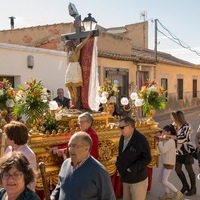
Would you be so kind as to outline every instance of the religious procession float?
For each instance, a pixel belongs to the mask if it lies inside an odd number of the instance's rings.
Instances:
[[[21,116],[25,116],[27,120],[26,123],[30,130],[29,145],[35,153],[37,158],[37,163],[44,162],[46,170],[45,175],[47,185],[52,189],[57,183],[59,170],[63,161],[62,157],[56,155],[56,148],[61,146],[66,148],[71,135],[78,130],[78,122],[77,124],[78,115],[86,110],[60,108],[50,97],[40,81],[38,82],[33,79],[29,82],[26,82],[25,85],[19,85],[17,90],[14,90],[8,80],[5,79],[0,82],[0,108],[1,110],[0,125],[1,130],[4,125],[12,119],[21,120]],[[155,139],[151,135],[159,130],[158,123],[154,122],[153,117],[155,110],[161,110],[165,108],[164,92],[162,88],[157,86],[155,82],[147,82],[139,92],[135,92],[130,95],[130,99],[124,97],[121,99],[121,103],[126,111],[131,111],[136,121],[136,127],[140,132],[144,134],[148,141],[151,149],[152,160],[148,167],[151,168],[158,164],[159,154]],[[116,100],[117,96],[117,91],[113,84],[107,80],[100,88],[99,93],[99,97],[104,108],[103,112],[95,111],[89,111],[92,115],[94,119],[93,127],[97,133],[99,138],[99,160],[107,169],[112,177],[118,176],[115,164],[118,151],[118,144],[121,132],[117,124],[119,118],[118,116],[114,117],[109,114],[107,108],[110,101]],[[38,167],[38,176],[36,190],[44,190],[44,185],[41,172]],[[4,154],[5,139],[2,135],[1,156]],[[137,114],[143,112],[148,117],[144,118]],[[128,104],[130,108],[126,108]],[[49,150],[55,149],[53,152]]]

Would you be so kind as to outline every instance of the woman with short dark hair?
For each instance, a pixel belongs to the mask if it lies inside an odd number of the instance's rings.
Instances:
[[[11,121],[11,122],[5,125],[4,127],[4,131],[6,135],[6,142],[8,146],[5,152],[5,154],[6,154],[12,151],[19,151],[23,153],[29,161],[32,168],[36,171],[37,169],[36,157],[35,154],[30,148],[27,144],[29,135],[28,134],[28,129],[24,123],[16,121]],[[31,183],[30,183],[28,187],[34,191],[35,191],[36,181],[36,180]]]
[[[41,199],[37,196],[38,195],[26,186],[35,180],[35,174],[27,158],[20,152],[10,152],[2,157],[0,160],[0,168],[1,172],[0,177],[0,183],[2,184],[3,188],[0,189],[0,199],[3,200],[7,200],[11,199],[16,200],[39,200]]]

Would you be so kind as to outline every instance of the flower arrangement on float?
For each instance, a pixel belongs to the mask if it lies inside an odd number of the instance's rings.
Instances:
[[[42,82],[41,81],[37,82],[36,79],[31,79],[31,81],[29,82],[25,82],[25,86],[21,85],[18,86],[18,90],[16,94],[16,98],[15,99],[16,103],[13,109],[13,114],[16,116],[20,116],[24,115],[28,118],[29,122],[32,126],[36,125],[37,121],[42,118],[43,113],[49,109],[49,105],[47,100],[48,96],[47,91],[43,86]]]
[[[16,93],[13,87],[12,88],[12,84],[8,81],[10,80],[4,79],[1,81],[0,82],[0,109],[4,110],[4,109],[6,110],[7,108],[11,108],[13,107],[15,103],[15,99]]]
[[[138,94],[141,99],[143,99],[143,111],[146,116],[149,116],[152,109],[157,110],[164,110],[166,107],[166,91],[162,86],[158,87],[157,83],[154,81],[148,82],[150,81],[146,82],[145,82]]]
[[[109,78],[106,78],[102,85],[100,86],[99,90],[100,102],[102,103],[106,103],[108,99],[111,103],[116,103],[118,92],[119,94],[118,85],[118,81],[116,80],[115,79],[113,84]]]

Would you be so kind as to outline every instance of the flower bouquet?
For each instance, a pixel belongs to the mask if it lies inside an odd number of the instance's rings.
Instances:
[[[3,109],[7,110],[7,108],[11,108],[13,107],[15,103],[15,99],[16,93],[8,79],[3,79],[3,81],[0,81],[0,109],[5,110]]]
[[[38,120],[41,119],[42,116],[44,112],[45,112],[49,109],[48,100],[47,102],[48,95],[46,90],[43,86],[42,82],[40,81],[38,82],[34,79],[33,79],[29,82],[27,82],[26,81],[25,86],[19,85],[18,88],[19,89],[16,95],[16,104],[13,110],[14,115],[18,116],[25,115],[28,119],[31,126],[35,126],[36,125]]]
[[[116,98],[119,92],[118,87],[118,81],[114,81],[114,83],[112,84],[110,79],[106,78],[102,85],[100,86],[99,93],[100,97],[104,97],[109,100],[113,101],[113,103],[116,103]]]
[[[157,110],[164,110],[166,106],[166,95],[165,97],[166,92],[161,85],[161,87],[158,87],[155,81],[151,81],[153,82],[145,82],[145,84],[144,84],[139,92],[139,97],[143,99],[143,110],[145,115],[148,116],[151,114],[152,109]]]

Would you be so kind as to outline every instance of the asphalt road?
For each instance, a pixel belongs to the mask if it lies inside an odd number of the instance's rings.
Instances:
[[[152,186],[151,190],[147,193],[147,200],[157,200],[159,196],[163,194],[164,192],[162,187],[158,181],[159,169],[160,171],[159,166],[153,168],[153,179]],[[196,131],[200,123],[200,119],[199,114],[200,114],[200,110],[196,110],[192,112],[187,114],[186,113],[186,118],[191,125],[193,130],[193,133],[191,137],[191,140],[194,144],[194,140],[196,132]],[[184,200],[200,200],[200,179],[196,178],[197,194],[189,197],[184,195],[182,198]],[[173,171],[170,176],[169,180],[179,189],[181,189],[182,185],[174,170]],[[170,123],[171,123],[171,120],[169,119],[162,121],[159,122],[159,127],[161,128]],[[195,162],[193,166],[197,177],[199,170],[197,161],[195,159]]]

